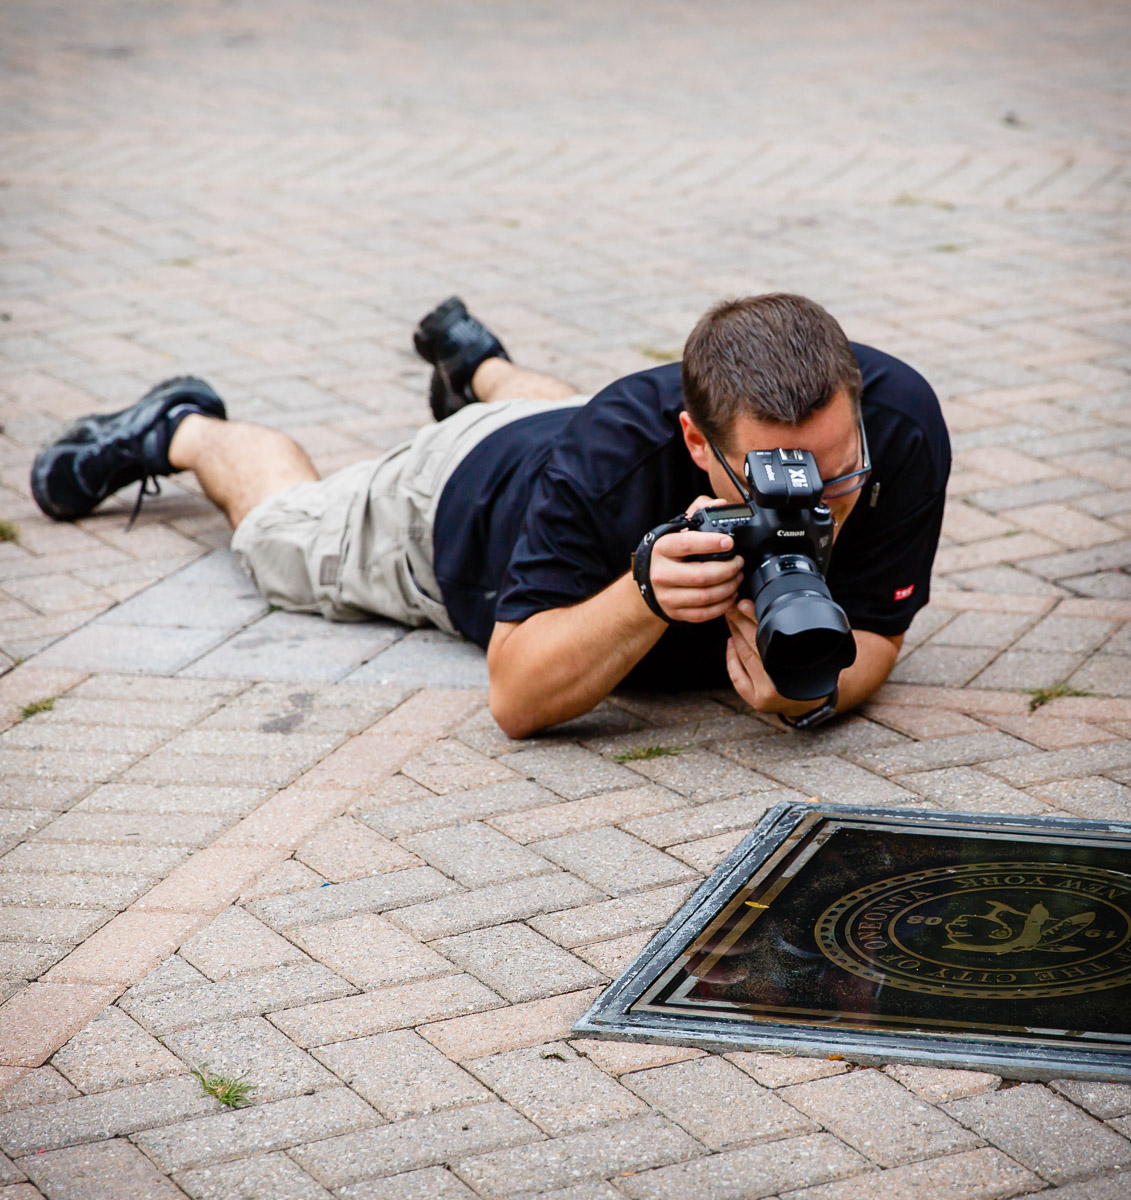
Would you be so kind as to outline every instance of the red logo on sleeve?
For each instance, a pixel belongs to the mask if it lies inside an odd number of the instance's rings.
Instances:
[[[894,593],[894,600],[899,601],[907,599],[914,593],[915,585],[913,584],[905,587],[896,589]]]

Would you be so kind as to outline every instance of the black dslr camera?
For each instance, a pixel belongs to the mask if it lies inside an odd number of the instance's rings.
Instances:
[[[749,452],[745,459],[745,476],[749,488],[748,502],[699,509],[692,515],[646,534],[645,543],[678,528],[729,535],[735,542],[734,551],[693,557],[696,561],[724,560],[740,553],[746,563],[738,597],[752,599],[758,624],[756,643],[761,660],[778,693],[790,699],[803,701],[824,698],[835,691],[840,671],[856,661],[856,644],[845,611],[833,600],[824,578],[832,552],[834,523],[830,509],[821,500],[823,485],[813,453],[799,448]],[[633,566],[645,600],[658,611],[646,587]]]

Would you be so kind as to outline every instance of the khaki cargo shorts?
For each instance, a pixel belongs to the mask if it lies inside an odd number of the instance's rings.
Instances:
[[[268,602],[289,611],[319,613],[332,620],[359,621],[378,615],[413,626],[432,624],[448,632],[456,632],[443,606],[433,567],[433,533],[436,511],[443,488],[460,462],[483,439],[509,423],[553,409],[584,404],[591,397],[579,396],[563,401],[507,401],[469,405],[443,421],[420,430],[415,437],[376,460],[353,464],[322,480],[294,485],[265,499],[246,516],[233,535],[231,548]]]

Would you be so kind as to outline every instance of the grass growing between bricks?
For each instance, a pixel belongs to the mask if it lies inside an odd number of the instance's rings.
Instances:
[[[645,357],[661,363],[669,363],[678,360],[681,356],[681,350],[660,347],[649,344],[640,344],[638,348],[639,353]]]
[[[1061,682],[1044,688],[1025,689],[1025,693],[1031,697],[1028,709],[1030,713],[1036,712],[1039,708],[1055,699],[1068,696],[1083,697],[1093,694],[1085,689],[1074,688],[1065,682]]]
[[[681,750],[677,748],[658,745],[638,747],[614,756],[614,762],[623,763],[676,755],[680,754]]]
[[[26,720],[40,713],[53,710],[56,700],[54,696],[33,701],[23,706],[20,710],[21,720]]]
[[[252,1106],[255,1102],[249,1094],[259,1085],[246,1080],[246,1075],[233,1076],[212,1072],[203,1067],[192,1069],[191,1073],[197,1079],[205,1093],[212,1096],[224,1106],[231,1109],[240,1109]]]
[[[19,543],[19,527],[13,522],[5,520],[0,520],[0,543],[8,542],[13,543]]]

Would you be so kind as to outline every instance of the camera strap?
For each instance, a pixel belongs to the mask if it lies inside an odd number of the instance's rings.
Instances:
[[[781,721],[791,728],[801,730],[807,730],[816,728],[834,717],[839,696],[839,687],[834,687],[832,693],[815,709],[795,718],[779,714]]]
[[[685,515],[681,515],[676,518],[656,527],[644,535],[632,556],[632,574],[644,600],[650,610],[669,624],[674,623],[672,618],[663,610],[655,596],[650,577],[650,567],[652,550],[656,541],[667,533],[680,532],[693,527],[692,521]]]

